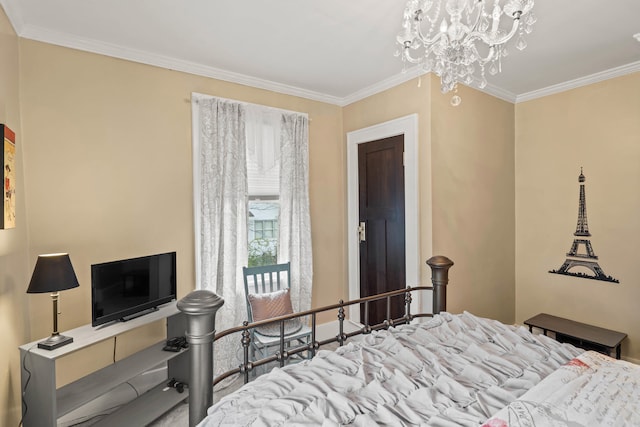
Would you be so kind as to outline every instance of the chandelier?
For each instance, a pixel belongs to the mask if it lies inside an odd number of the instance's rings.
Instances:
[[[485,70],[494,75],[501,71],[502,58],[508,55],[505,45],[517,32],[516,48],[523,50],[527,45],[523,34],[530,33],[536,18],[531,11],[535,0],[408,0],[404,13],[402,29],[396,40],[402,46],[402,51],[397,53],[405,63],[422,64],[425,72],[433,71],[441,80],[441,93],[456,91],[459,81],[469,86],[473,83],[482,89],[487,85]],[[424,47],[424,55],[416,58],[412,55],[412,51]],[[460,104],[460,98],[455,94],[451,104],[456,105]]]

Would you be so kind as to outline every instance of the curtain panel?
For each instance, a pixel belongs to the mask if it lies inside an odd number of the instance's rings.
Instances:
[[[200,205],[196,217],[199,227],[198,245],[195,256],[199,258],[198,288],[209,290],[223,297],[225,302],[217,315],[216,328],[222,330],[235,326],[246,320],[246,307],[243,289],[242,266],[246,265],[247,255],[246,235],[247,201],[246,144],[244,106],[239,103],[214,98],[196,99],[199,122],[199,146],[198,159],[200,178],[194,185],[199,194]],[[218,342],[215,347],[216,373],[223,372],[237,365],[236,353],[238,344],[236,337],[229,337]]]
[[[278,252],[279,262],[291,261],[291,280],[294,285],[291,290],[292,303],[295,311],[304,311],[310,309],[311,301],[313,267],[311,237],[311,227],[309,201],[308,123],[308,119],[305,115],[297,114],[282,114],[281,125],[280,166],[280,209],[279,248]]]
[[[311,304],[312,261],[308,182],[308,117],[302,114],[193,93],[192,105],[193,113],[194,198],[196,254],[196,288],[212,291],[223,297],[225,302],[216,319],[216,329],[220,331],[241,324],[248,316],[241,268],[248,264],[247,241],[248,203],[247,152],[260,158],[260,168],[269,169],[278,161],[280,170],[279,191],[280,215],[279,219],[278,262],[291,262],[291,296],[294,310],[308,310]],[[228,336],[217,342],[214,348],[216,375],[240,364],[240,336]]]

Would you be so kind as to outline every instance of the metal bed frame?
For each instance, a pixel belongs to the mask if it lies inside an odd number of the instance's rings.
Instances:
[[[282,368],[290,357],[305,352],[312,358],[320,346],[337,342],[341,347],[348,338],[397,325],[409,323],[416,318],[432,316],[446,310],[446,286],[448,282],[448,270],[454,263],[446,256],[435,256],[426,261],[432,272],[432,286],[416,286],[349,301],[340,300],[339,303],[288,315],[251,323],[245,322],[241,325],[215,334],[215,314],[225,301],[213,292],[202,290],[193,291],[178,302],[178,309],[186,315],[187,321],[186,339],[190,347],[189,380],[189,427],[195,427],[206,415],[206,411],[213,403],[213,386],[232,375],[241,374],[245,383],[249,381],[250,373],[257,367],[277,361]],[[224,373],[214,379],[213,345],[216,340],[235,333],[240,333],[243,352],[243,361],[240,366]],[[280,346],[276,354],[254,361],[249,360],[249,349],[251,342],[251,328],[280,322]],[[287,320],[311,316],[311,341],[307,344],[285,348],[284,333],[284,322]],[[339,333],[334,337],[320,341],[316,339],[317,314],[333,310],[337,310]],[[344,333],[345,308],[357,304],[364,304],[364,325],[359,330],[349,333]],[[432,313],[411,313],[412,291],[432,291],[433,308]],[[387,311],[385,320],[380,324],[368,325],[368,306],[371,301],[386,300]],[[404,294],[405,315],[392,320],[390,312],[390,299]]]

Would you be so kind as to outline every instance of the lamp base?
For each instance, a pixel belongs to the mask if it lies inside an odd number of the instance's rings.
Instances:
[[[52,335],[47,339],[38,343],[38,348],[49,350],[53,350],[55,349],[73,342],[73,338],[61,335]]]

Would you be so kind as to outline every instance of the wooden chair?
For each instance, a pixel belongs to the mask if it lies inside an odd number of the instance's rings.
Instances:
[[[256,321],[287,314],[292,312],[290,298],[288,291],[291,287],[290,272],[290,262],[287,263],[254,267],[243,267],[243,273],[248,319],[249,323]],[[260,328],[256,328],[251,331],[251,357],[255,358],[255,351],[259,352],[261,358],[268,357],[269,353],[277,350],[280,345],[280,321]],[[285,346],[290,347],[294,341],[298,345],[308,344],[311,338],[311,329],[298,319],[285,321],[285,334],[284,338]],[[287,308],[280,307],[274,311],[275,315],[265,315],[264,305],[268,304],[279,305],[283,304]],[[255,319],[254,312],[259,312],[261,318]]]

